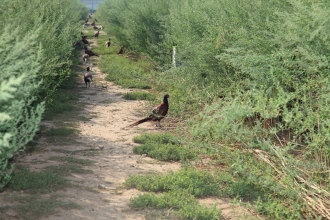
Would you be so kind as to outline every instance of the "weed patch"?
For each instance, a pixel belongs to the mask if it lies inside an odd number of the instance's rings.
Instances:
[[[72,174],[70,173],[83,174],[91,174],[94,172],[91,170],[83,169],[81,165],[73,164],[63,164],[65,165],[56,166],[54,165],[46,167],[45,170],[60,176],[68,176]]]
[[[53,195],[49,198],[45,199],[41,199],[37,196],[33,195],[28,195],[30,196],[17,196],[9,198],[10,201],[14,202],[19,204],[12,207],[19,215],[21,217],[28,220],[34,220],[41,219],[47,216],[56,213],[57,208],[68,209],[79,209],[82,207],[81,206],[77,204],[72,202],[62,201],[60,200],[60,196],[56,195]]]
[[[150,77],[152,74],[152,67],[150,63],[144,61],[140,61],[136,62],[117,55],[113,54],[106,56],[102,57],[101,62],[100,60],[99,66],[102,71],[107,74],[106,80],[112,81],[121,86],[127,88],[151,89],[150,82]]]
[[[50,157],[49,160],[53,160],[65,162],[69,163],[82,165],[85,166],[89,166],[95,163],[96,162],[88,159],[83,159],[72,157],[66,157],[56,156],[52,156],[54,157]]]
[[[78,101],[78,97],[76,93],[68,92],[67,90],[61,89],[60,90],[56,92],[52,95],[51,100],[47,105],[46,111],[44,112],[43,119],[45,120],[49,120],[53,119],[56,115],[61,114],[66,112],[70,112],[77,109],[73,102],[77,102]]]
[[[59,136],[62,137],[71,136],[77,133],[77,130],[73,128],[70,128],[63,127],[59,128],[52,128],[46,132],[46,135],[49,137]]]
[[[214,207],[210,208],[200,205],[193,195],[192,195],[185,190],[180,191],[172,191],[158,195],[150,193],[144,194],[132,199],[130,202],[130,206],[134,208],[144,208],[167,209],[172,209],[177,210],[177,216],[186,219],[214,220],[219,220],[221,212]]]
[[[179,140],[172,135],[167,133],[163,134],[143,134],[134,138],[133,141],[136,143],[141,143],[142,145],[133,148],[133,152],[139,154],[146,154],[152,158],[159,160],[166,161],[172,160],[175,161],[191,159],[197,157],[197,154],[193,151],[181,145],[180,144]]]
[[[34,152],[41,152],[43,149],[44,151],[44,147],[43,147],[37,144],[39,143],[32,141],[31,141],[26,145],[25,152],[29,153]]]
[[[137,92],[130,92],[123,95],[123,98],[127,100],[147,100],[151,101],[156,99],[155,95],[151,93],[145,92],[135,91]]]
[[[136,188],[143,191],[161,192],[175,190],[179,191],[184,190],[197,197],[215,196],[220,194],[218,183],[214,177],[209,173],[205,171],[199,171],[194,169],[190,169],[186,168],[175,173],[171,172],[165,175],[156,174],[140,175],[132,176],[128,178],[125,182],[125,186],[131,188]]]
[[[145,133],[138,136],[136,136],[133,138],[133,142],[140,144],[144,144],[148,142],[151,142],[163,144],[168,144],[179,145],[180,143],[180,142],[173,134],[167,133],[161,133],[151,134]]]
[[[68,184],[66,180],[60,176],[48,171],[34,172],[30,172],[27,168],[23,167],[19,170],[15,171],[13,176],[9,184],[9,188],[13,189],[14,190],[26,190],[30,191],[34,193],[44,193],[51,192],[55,191],[59,189],[65,188]]]
[[[187,148],[184,147],[179,145],[165,144],[150,143],[147,143],[142,145],[133,148],[133,152],[139,154],[146,154],[150,157],[158,160],[165,161],[177,161],[181,160],[183,161],[188,159],[192,159],[197,157],[197,154],[193,152]]]

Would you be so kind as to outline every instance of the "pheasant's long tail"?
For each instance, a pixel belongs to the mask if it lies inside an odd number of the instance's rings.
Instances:
[[[153,119],[153,118],[149,116],[150,117],[147,117],[136,122],[130,125],[129,126],[129,127],[138,125],[145,122],[150,121],[154,120]]]

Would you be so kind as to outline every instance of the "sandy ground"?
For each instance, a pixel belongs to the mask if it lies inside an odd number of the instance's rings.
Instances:
[[[95,149],[101,152],[92,156],[69,154],[67,156],[90,159],[97,162],[93,165],[85,168],[92,170],[93,174],[74,174],[68,178],[74,183],[78,183],[87,188],[68,188],[58,193],[66,195],[62,200],[72,201],[81,205],[82,209],[77,209],[65,210],[61,209],[55,214],[44,219],[57,220],[121,220],[126,219],[143,220],[147,218],[139,211],[131,209],[128,205],[129,200],[133,197],[142,193],[136,190],[127,190],[123,188],[124,181],[131,175],[139,174],[154,171],[164,173],[170,170],[176,171],[181,168],[180,163],[172,162],[167,163],[155,161],[150,158],[137,155],[132,152],[134,145],[132,138],[143,132],[161,132],[161,130],[155,128],[153,124],[149,123],[145,123],[133,128],[123,129],[126,126],[145,116],[146,110],[146,106],[144,102],[138,101],[128,101],[123,99],[121,95],[129,91],[104,80],[104,74],[99,70],[97,66],[93,66],[93,59],[99,59],[93,57],[87,63],[92,69],[94,80],[90,88],[86,88],[82,80],[79,89],[82,96],[79,101],[87,104],[82,114],[90,119],[89,121],[78,121],[80,133],[77,144],[71,144],[58,146],[46,142],[46,139],[40,139],[40,144],[46,146],[47,150],[40,153],[32,153],[16,160],[19,163],[25,163],[29,165],[32,170],[40,170],[44,167],[51,165],[58,165],[62,162],[47,160],[51,156],[63,156],[63,154],[52,150],[60,148],[74,152],[78,150]],[[241,208],[234,208],[228,199],[209,198],[201,200],[202,203],[209,205],[216,203],[223,213],[223,219],[255,219],[245,210]],[[7,215],[8,219],[21,219],[12,209]],[[52,126],[51,122],[44,122],[48,127]],[[79,72],[82,78],[84,72]],[[109,85],[106,89],[101,86]],[[42,160],[42,164],[37,162]]]

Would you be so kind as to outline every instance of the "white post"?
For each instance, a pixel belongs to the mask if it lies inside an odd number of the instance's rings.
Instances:
[[[175,59],[176,53],[176,48],[177,47],[173,46],[172,59],[172,64],[175,69],[176,65],[176,61]]]

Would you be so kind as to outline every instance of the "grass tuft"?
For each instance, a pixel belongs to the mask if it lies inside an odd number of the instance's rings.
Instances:
[[[133,142],[136,143],[140,144],[144,144],[148,142],[152,142],[162,144],[168,144],[179,145],[180,143],[180,142],[173,134],[167,133],[161,133],[151,134],[145,133],[138,136],[136,136],[133,138]]]
[[[156,99],[155,95],[151,93],[145,92],[135,91],[137,92],[130,92],[123,95],[123,98],[127,100],[147,100],[152,101]]]
[[[216,220],[220,219],[221,212],[214,207],[210,208],[200,205],[193,195],[189,194],[185,189],[180,191],[173,191],[157,195],[150,193],[144,194],[134,198],[131,200],[129,205],[134,208],[144,208],[167,209],[173,209],[177,211],[177,216],[186,219],[211,220]]]
[[[159,160],[166,161],[171,161],[171,160],[175,161],[191,159],[197,157],[197,153],[181,145],[178,139],[170,134],[167,133],[163,134],[143,134],[133,139],[134,143],[142,143],[142,145],[133,148],[133,152],[139,154],[146,154],[152,158]]]
[[[64,137],[68,136],[72,136],[72,135],[77,133],[77,129],[71,128],[61,127],[59,128],[52,128],[46,132],[46,135],[49,137],[59,136],[61,137],[66,136]]]
[[[73,202],[64,201],[60,200],[60,196],[56,195],[51,195],[50,198],[41,199],[36,195],[30,195],[26,196],[17,196],[9,198],[9,200],[18,204],[9,208],[16,210],[20,218],[19,219],[24,218],[22,219],[30,220],[45,219],[45,217],[56,213],[58,208],[67,209],[67,210],[72,209],[79,209],[82,207],[78,204]]]
[[[138,175],[132,176],[128,178],[125,182],[125,186],[131,188],[135,188],[143,191],[154,192],[160,192],[176,190],[178,191],[185,190],[196,197],[215,196],[220,194],[220,191],[218,183],[214,177],[209,173],[205,171],[200,171],[193,169],[184,169],[175,173],[169,172],[165,175],[158,174]]]
[[[75,164],[66,164],[58,166],[55,165],[49,166],[45,168],[46,170],[54,174],[61,176],[68,176],[72,174],[70,173],[81,174],[91,174],[94,172],[91,170],[83,169],[82,166]]]
[[[37,193],[46,193],[58,190],[66,187],[68,184],[66,180],[60,176],[48,171],[34,172],[30,172],[26,167],[25,169],[24,167],[19,170],[15,171],[14,175],[11,180],[8,187],[14,190],[28,190]]]
[[[83,159],[72,157],[53,156],[49,158],[49,160],[53,160],[65,162],[70,163],[77,164],[85,166],[89,166],[95,163],[96,162],[88,159]]]

